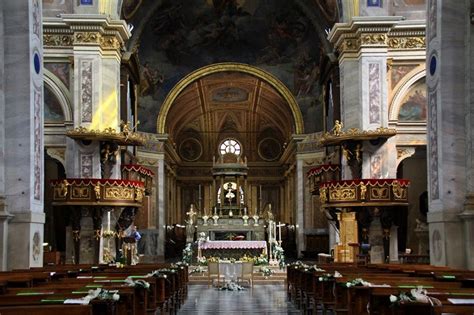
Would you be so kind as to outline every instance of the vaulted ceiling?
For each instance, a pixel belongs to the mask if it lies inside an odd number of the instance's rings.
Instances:
[[[220,72],[203,77],[195,81],[184,89],[176,99],[169,110],[166,122],[166,129],[171,139],[179,145],[192,137],[202,145],[203,153],[201,159],[208,160],[217,153],[218,144],[226,137],[233,137],[242,144],[244,155],[251,160],[262,159],[262,154],[257,152],[263,141],[268,145],[278,147],[277,143],[282,147],[289,139],[294,130],[293,114],[288,104],[275,88],[261,79],[242,72]]]

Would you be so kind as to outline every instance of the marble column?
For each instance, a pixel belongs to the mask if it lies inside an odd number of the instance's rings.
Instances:
[[[305,236],[304,212],[304,185],[307,180],[303,171],[303,165],[304,159],[297,155],[296,168],[296,183],[295,187],[296,195],[296,214],[295,221],[297,226],[296,233],[297,257],[301,257],[302,253],[306,248]]]
[[[166,224],[165,219],[165,200],[166,196],[165,177],[165,166],[164,155],[160,154],[158,158],[158,172],[157,176],[158,180],[157,185],[157,210],[157,220],[156,225],[158,230],[157,253],[158,257],[164,258],[164,248],[166,232],[165,227]]]
[[[473,169],[473,149],[472,142],[474,138],[472,126],[474,119],[474,112],[470,97],[472,93],[471,74],[472,28],[470,16],[471,9],[469,1],[458,1],[450,2],[438,0],[430,0],[428,4],[427,47],[428,123],[428,149],[429,209],[428,215],[430,246],[430,263],[434,265],[444,265],[456,268],[465,268],[474,269],[474,237],[472,237],[474,212],[472,197],[474,192]]]
[[[7,268],[25,268],[42,266],[43,260],[43,228],[44,224],[43,199],[44,172],[43,167],[43,116],[42,25],[41,0],[20,0],[18,1],[2,1],[3,25],[3,43],[4,65],[2,69],[5,77],[3,83],[4,103],[2,115],[4,119],[0,125],[3,130],[4,144],[3,156],[0,165],[4,164],[4,170],[0,176],[2,184],[0,195],[5,196],[6,211],[2,216],[3,221],[1,234],[3,246],[7,245]],[[4,222],[9,213],[13,215],[8,227],[8,233]],[[1,261],[5,263],[5,255]]]
[[[5,131],[5,91],[4,54],[4,24],[0,22],[0,241],[0,270],[4,271],[7,269],[8,229],[8,221],[12,216],[8,211],[5,199]],[[0,2],[0,21],[3,21],[4,17],[4,2]]]

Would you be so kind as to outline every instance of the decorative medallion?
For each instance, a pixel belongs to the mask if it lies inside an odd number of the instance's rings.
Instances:
[[[276,160],[280,157],[282,149],[281,145],[280,144],[276,139],[272,138],[265,138],[259,142],[258,147],[258,153],[261,158],[266,161],[272,161]]]
[[[187,161],[195,161],[199,159],[201,157],[202,153],[202,146],[200,142],[196,139],[194,138],[187,138],[180,144],[179,149],[179,153],[182,158]]]

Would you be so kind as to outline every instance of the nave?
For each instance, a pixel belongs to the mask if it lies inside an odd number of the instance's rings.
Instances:
[[[179,315],[202,314],[272,314],[299,314],[302,312],[295,308],[291,302],[288,302],[286,289],[283,284],[257,284],[251,289],[248,288],[241,291],[222,291],[213,287],[209,288],[205,285],[188,285],[188,298],[178,312]]]

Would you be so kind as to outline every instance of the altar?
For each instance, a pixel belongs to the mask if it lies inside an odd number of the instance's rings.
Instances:
[[[209,257],[232,258],[238,259],[243,256],[253,257],[262,255],[267,255],[267,242],[263,240],[259,241],[203,241],[199,242],[198,249],[202,256]]]

